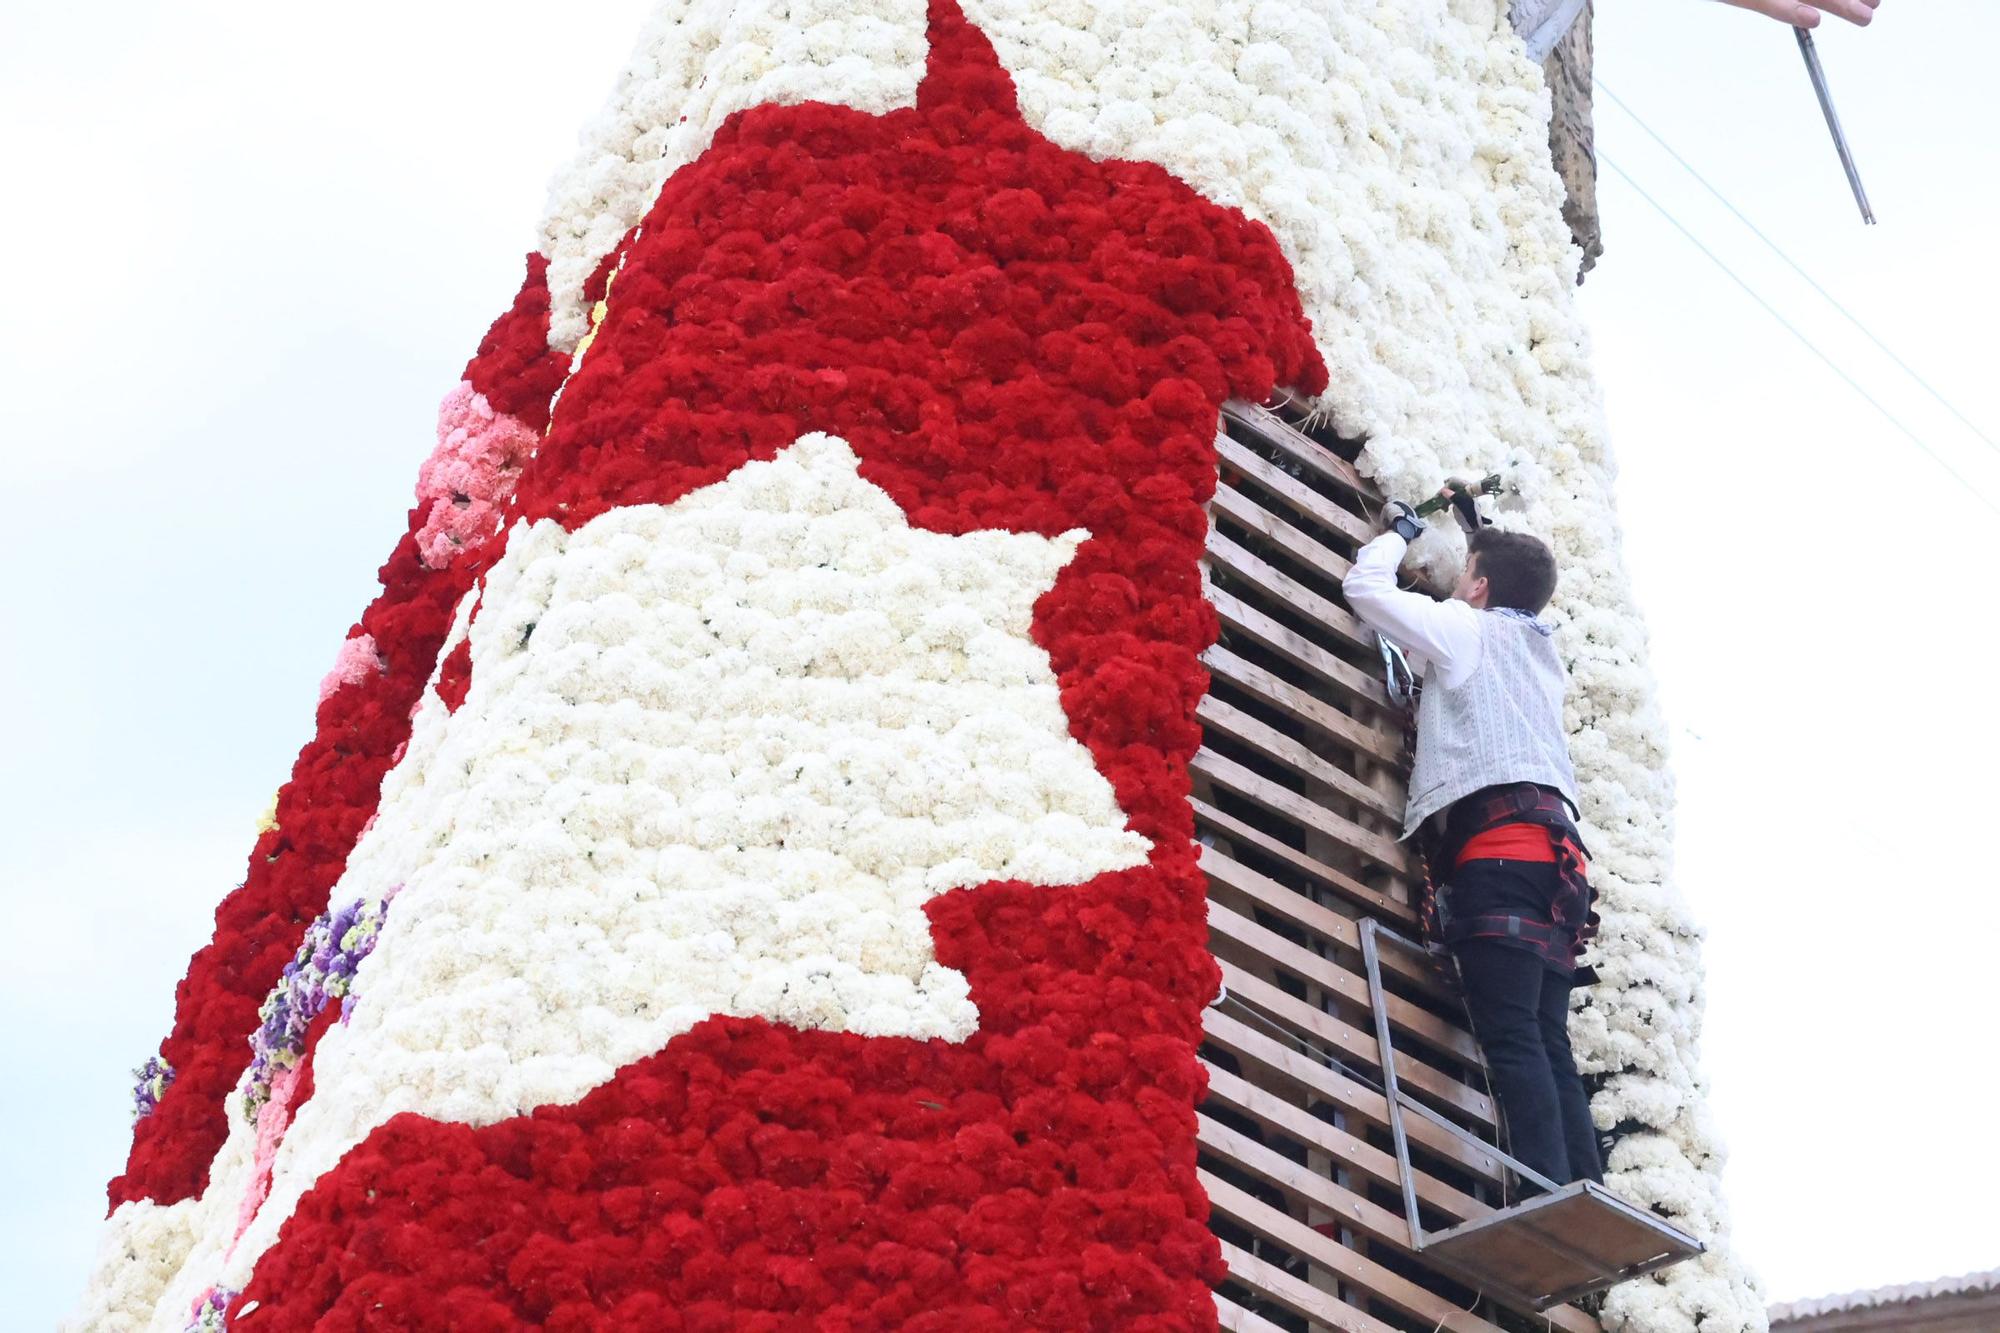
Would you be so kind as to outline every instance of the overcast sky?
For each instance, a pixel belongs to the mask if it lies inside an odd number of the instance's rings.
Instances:
[[[173,986],[242,868],[256,818],[309,732],[315,689],[399,530],[440,397],[516,286],[545,183],[612,82],[646,3],[358,2],[321,11],[196,0],[172,8],[120,0],[90,7],[9,5],[0,16],[0,244],[14,257],[0,329],[0,559],[8,573],[0,686],[0,874],[11,946],[0,984],[0,1278],[9,1326],[47,1327],[77,1296],[128,1136],[129,1077],[170,1025]],[[1780,1299],[2000,1265],[1987,1201],[2000,1195],[2000,1162],[1982,1141],[1993,1118],[1999,877],[1975,840],[1989,823],[2000,715],[1991,705],[1995,511],[1959,488],[1608,170],[1602,196],[1609,253],[1584,289],[1618,453],[1629,562],[1650,619],[1681,784],[1680,882],[1710,930],[1707,1058],[1742,1251]],[[1990,240],[2000,205],[1993,67],[2000,13],[1988,0],[1888,0],[1874,29],[1822,28],[1822,53],[1882,225],[1860,226],[1788,32],[1764,19],[1691,0],[1622,0],[1598,16],[1599,73],[1624,100],[1989,435],[2000,436],[1991,322],[2000,294]],[[1599,146],[1997,505],[2000,458],[1832,313],[1608,100],[1599,106]]]

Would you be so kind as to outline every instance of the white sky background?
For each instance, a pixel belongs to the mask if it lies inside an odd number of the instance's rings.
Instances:
[[[255,819],[309,732],[315,689],[401,526],[441,397],[517,284],[546,181],[610,86],[646,0],[568,6],[364,1],[310,14],[207,0],[162,10],[127,0],[91,7],[9,5],[0,16],[0,244],[12,259],[0,332],[0,567],[8,571],[0,657],[0,881],[10,950],[0,983],[0,1279],[10,1327],[46,1327],[75,1300],[128,1138],[129,1075],[170,1025],[173,986],[243,866]],[[2000,725],[1986,686],[2000,642],[1990,589],[2000,515],[1967,497],[1607,170],[1602,194],[1609,253],[1584,289],[1618,452],[1629,564],[1650,618],[1681,785],[1680,882],[1711,932],[1707,1056],[1742,1249],[1780,1299],[2000,1265],[2000,1163],[1982,1141],[1994,1114],[1996,879],[1985,851]],[[1692,0],[1614,0],[1598,18],[1599,71],[1632,107],[1985,430],[2000,439],[1991,324],[2000,289],[1989,241],[2000,207],[1995,88],[2000,12],[1989,0],[1888,0],[1874,29],[1822,28],[1822,53],[1882,226],[1860,226],[1788,32],[1766,20]],[[1599,102],[1599,145],[1999,505],[2000,460],[1828,310],[1606,99]]]

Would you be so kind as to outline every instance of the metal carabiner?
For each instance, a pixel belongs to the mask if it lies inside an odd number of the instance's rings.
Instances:
[[[1413,706],[1416,698],[1416,679],[1402,651],[1384,636],[1378,633],[1377,639],[1384,666],[1386,691],[1391,701],[1401,707],[1408,708]]]

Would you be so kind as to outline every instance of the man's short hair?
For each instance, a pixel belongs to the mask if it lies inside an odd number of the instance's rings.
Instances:
[[[1475,574],[1488,580],[1488,607],[1514,608],[1537,616],[1550,602],[1557,583],[1557,567],[1552,551],[1541,539],[1527,533],[1485,527],[1472,534],[1468,542],[1468,562],[1476,561]]]

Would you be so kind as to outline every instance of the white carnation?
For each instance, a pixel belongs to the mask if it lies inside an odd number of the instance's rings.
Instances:
[[[923,904],[941,893],[1002,879],[1059,887],[1146,861],[1148,841],[1127,829],[1110,787],[1069,729],[1046,652],[1029,637],[1034,605],[1088,536],[981,532],[955,536],[912,529],[894,499],[863,479],[845,442],[816,434],[672,504],[613,509],[569,533],[553,522],[517,525],[484,588],[459,606],[445,651],[470,638],[471,686],[456,713],[428,689],[404,757],[385,781],[380,817],[354,851],[336,899],[397,897],[372,951],[355,972],[351,1020],[328,1031],[315,1053],[315,1089],[277,1151],[270,1196],[232,1250],[233,1226],[199,1216],[157,1243],[173,1297],[218,1283],[239,1288],[303,1191],[374,1127],[401,1110],[480,1125],[579,1097],[701,1020],[720,1013],[872,1035],[964,1040],[979,1021],[964,976],[937,963]],[[210,1193],[233,1208],[248,1180],[225,1170]],[[249,1151],[240,1125],[223,1158]]]

